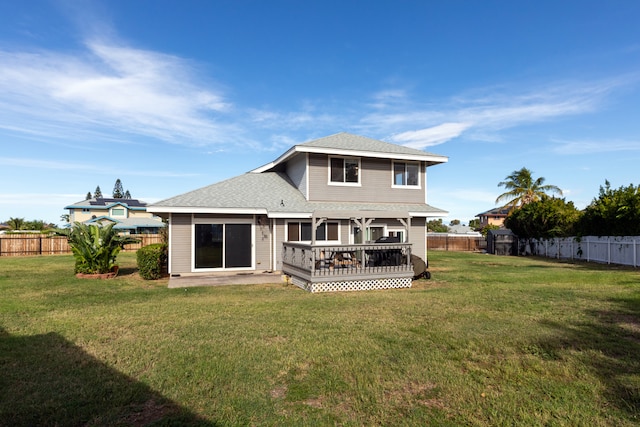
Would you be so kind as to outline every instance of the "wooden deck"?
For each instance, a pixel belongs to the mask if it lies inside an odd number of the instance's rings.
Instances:
[[[289,277],[292,283],[311,292],[342,291],[381,289],[410,287],[414,273],[411,263],[411,244],[405,243],[380,243],[345,245],[315,245],[292,243],[283,243],[283,273]]]

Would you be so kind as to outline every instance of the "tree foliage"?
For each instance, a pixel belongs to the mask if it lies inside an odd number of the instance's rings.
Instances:
[[[124,198],[124,191],[122,183],[120,179],[118,178],[115,183],[114,185],[112,197],[118,199]]]
[[[507,191],[496,198],[496,203],[507,202],[504,206],[519,207],[532,202],[538,201],[549,193],[554,193],[562,195],[561,189],[554,185],[544,185],[545,178],[541,177],[534,179],[532,175],[532,171],[524,167],[517,171],[514,171],[503,181],[498,184],[499,187],[504,187]]]
[[[480,232],[482,236],[486,237],[487,236],[489,231],[492,230],[496,230],[501,228],[500,226],[493,224],[488,224],[483,227],[479,228],[479,230],[476,230]]]
[[[115,264],[117,255],[126,244],[139,242],[137,239],[126,236],[120,236],[112,227],[116,224],[111,224],[104,226],[93,224],[88,225],[83,223],[75,222],[73,227],[69,230],[59,233],[67,236],[68,241],[75,259],[75,273],[101,274],[110,272]]]
[[[605,181],[605,186],[600,186],[599,194],[585,210],[580,222],[580,229],[583,235],[608,236],[640,235],[640,186],[634,186],[632,183],[628,186],[622,186],[617,189],[612,189],[609,181]]]
[[[427,222],[427,230],[430,232],[447,232],[449,231],[447,226],[443,223],[442,219],[441,218],[436,220],[431,220]]]
[[[565,237],[574,235],[576,231],[576,225],[580,218],[581,214],[579,210],[575,208],[573,202],[567,202],[563,199],[553,197],[544,196],[539,200],[528,203],[517,209],[513,210],[505,220],[505,226],[521,238],[529,239],[534,238],[542,238]]]
[[[55,224],[46,222],[43,220],[33,220],[27,221],[23,218],[18,218],[12,217],[6,221],[10,231],[18,231],[22,230],[33,231],[42,231],[49,230],[55,228]]]
[[[8,221],[7,222],[8,227],[9,226],[10,230],[20,230],[24,229],[25,222],[24,218],[10,217]]]
[[[94,192],[94,197],[97,198],[102,198],[103,196],[101,191],[100,186],[97,186]]]

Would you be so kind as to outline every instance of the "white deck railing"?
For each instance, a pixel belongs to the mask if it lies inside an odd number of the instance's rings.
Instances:
[[[283,273],[292,276],[297,276],[311,282],[318,281],[362,280],[370,279],[413,276],[411,261],[411,243],[383,243],[340,245],[312,245],[287,242],[283,244]]]

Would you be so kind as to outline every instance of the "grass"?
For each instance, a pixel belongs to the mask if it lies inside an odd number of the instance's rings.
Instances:
[[[142,281],[135,272],[135,254],[120,254],[120,276],[107,282],[74,278],[71,256],[0,258],[0,425],[464,425],[481,426],[510,425],[631,426],[640,423],[640,271],[593,264],[573,264],[535,258],[503,257],[466,253],[430,252],[431,281],[419,281],[410,289],[313,295],[284,284],[168,289],[166,280]]]

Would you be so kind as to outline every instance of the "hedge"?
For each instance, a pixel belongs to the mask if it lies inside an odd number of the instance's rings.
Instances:
[[[141,277],[147,280],[154,280],[162,277],[163,267],[165,266],[167,259],[167,244],[153,244],[145,246],[139,249],[136,254],[138,270]]]

